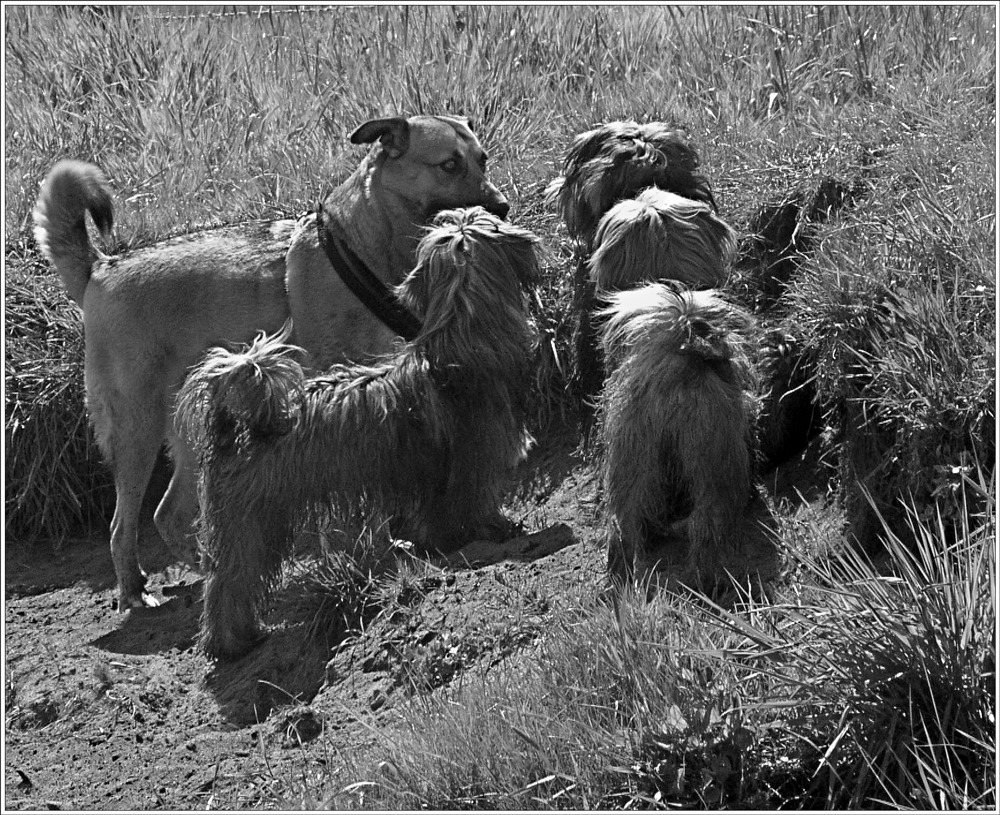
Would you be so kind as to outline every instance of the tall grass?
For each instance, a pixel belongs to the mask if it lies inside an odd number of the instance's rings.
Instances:
[[[996,344],[995,205],[993,187],[984,183],[983,168],[995,166],[995,143],[967,111],[950,111],[931,123],[929,111],[925,135],[894,150],[870,183],[869,202],[849,212],[826,230],[804,273],[787,294],[789,316],[816,361],[817,386],[824,403],[839,406],[841,474],[848,518],[857,537],[869,544],[881,526],[875,508],[893,521],[897,533],[906,527],[901,499],[910,499],[930,511],[936,496],[955,493],[963,478],[979,462],[991,469],[995,454]]]
[[[32,264],[27,274],[21,269],[5,275],[5,465],[4,533],[12,539],[33,540],[41,537],[59,540],[74,533],[81,534],[110,520],[114,498],[110,474],[89,436],[84,403],[83,359],[84,353],[83,330],[77,308],[64,296],[59,283],[50,276],[31,278],[39,272]]]
[[[899,159],[889,172],[905,182],[919,150],[929,162],[965,143],[993,145],[983,113],[993,104],[995,85],[995,12],[991,7],[566,7],[486,6],[230,8],[5,6],[5,278],[23,280],[23,297],[8,284],[5,306],[8,324],[27,323],[24,302],[62,296],[34,266],[30,216],[40,179],[57,159],[72,156],[100,163],[118,192],[118,224],[109,252],[203,225],[303,211],[348,173],[358,158],[346,135],[369,116],[443,111],[471,116],[491,155],[492,174],[514,203],[513,216],[542,236],[547,275],[536,310],[545,341],[538,372],[540,420],[567,410],[563,392],[569,321],[569,255],[565,235],[540,195],[576,132],[615,118],[664,119],[689,128],[715,181],[723,214],[740,228],[750,223],[757,207],[822,173],[851,177],[859,152]],[[52,343],[17,344],[6,334],[8,405],[30,405],[36,427],[70,426],[48,438],[26,436],[11,406],[5,424],[9,460],[53,462],[55,483],[79,485],[40,496],[46,480],[7,477],[7,495],[37,514],[27,528],[53,537],[92,512],[69,497],[104,489],[89,473],[97,459],[78,416],[48,397],[21,390],[22,372],[71,368],[74,327],[60,318],[44,328]],[[925,200],[909,209],[911,257],[960,255],[968,244],[981,253],[993,228],[980,199],[976,224],[957,198],[940,242],[928,244],[920,208],[964,189],[981,196],[995,187],[989,149],[969,152],[957,181],[935,172]],[[872,265],[898,225],[886,212],[858,217],[856,234],[871,242]],[[899,188],[889,182],[875,191],[888,208]],[[946,289],[939,315],[955,307]],[[991,365],[983,349],[974,365]]]
[[[505,664],[483,676],[470,676],[442,696],[417,697],[404,712],[403,725],[384,733],[384,758],[378,767],[356,767],[354,777],[366,782],[330,799],[335,806],[352,805],[352,792],[365,791],[367,806],[382,809],[542,809],[617,808],[654,803],[659,786],[694,804],[712,782],[693,778],[677,783],[676,768],[687,758],[701,760],[705,753],[726,753],[744,736],[738,714],[730,713],[731,691],[722,680],[707,688],[696,684],[717,663],[699,654],[699,649],[714,650],[713,634],[728,637],[703,611],[675,599],[660,598],[650,607],[628,602],[616,610],[579,600],[576,612],[561,616],[540,647],[527,658]],[[672,758],[674,778],[658,780]],[[707,791],[709,801],[720,789]]]
[[[130,210],[146,220],[128,228],[141,235],[177,230],[195,222],[239,219],[271,209],[294,210],[313,203],[323,185],[346,170],[345,137],[360,122],[374,115],[448,111],[471,116],[495,157],[501,182],[518,201],[547,178],[571,135],[599,120],[637,116],[677,120],[699,131],[724,130],[777,116],[782,124],[825,122],[832,111],[925,89],[943,75],[962,76],[991,100],[994,16],[985,8],[710,8],[426,7],[391,8],[280,8],[236,14],[179,13],[166,7],[102,8],[19,7],[6,9],[7,229],[11,235],[25,227],[38,182],[56,157],[70,155],[95,161],[107,171]]]
[[[818,589],[800,614],[809,621],[793,640],[786,635],[796,667],[797,695],[819,711],[812,724],[830,740],[823,761],[832,769],[826,798],[833,807],[912,807],[918,809],[992,809],[995,805],[995,688],[996,616],[995,485],[968,481],[963,491],[977,492],[975,504],[987,507],[975,523],[963,523],[961,533],[953,544],[940,515],[923,522],[911,506],[909,518],[915,547],[886,529],[892,569],[887,576],[849,547],[831,560],[803,559],[803,566]]]

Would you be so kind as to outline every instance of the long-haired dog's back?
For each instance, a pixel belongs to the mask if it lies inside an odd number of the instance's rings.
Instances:
[[[686,578],[715,578],[726,554],[759,532],[746,514],[756,500],[753,422],[756,409],[754,370],[746,349],[753,329],[750,317],[712,291],[686,291],[661,283],[655,283],[610,295],[601,339],[610,371],[599,408],[599,453],[606,514],[609,570],[614,581],[628,584],[637,573],[649,571],[660,557],[676,567],[676,555],[686,553]]]
[[[394,530],[429,548],[446,548],[486,533],[497,520],[506,476],[526,451],[525,417],[533,334],[526,318],[524,289],[538,278],[533,235],[476,208],[441,213],[419,247],[416,267],[396,291],[399,298],[423,324],[417,337],[394,355],[370,366],[341,365],[307,379],[283,337],[260,338],[244,352],[215,351],[194,371],[181,394],[179,413],[203,454],[201,537],[207,569],[202,645],[208,653],[230,657],[246,649],[259,634],[259,609],[277,578],[296,531],[311,520],[358,512],[392,519]]]

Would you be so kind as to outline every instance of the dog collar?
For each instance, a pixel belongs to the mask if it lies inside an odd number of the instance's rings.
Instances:
[[[350,290],[383,324],[408,341],[412,341],[422,329],[421,321],[399,301],[386,283],[374,274],[353,251],[326,228],[324,210],[321,202],[316,210],[316,220],[319,242],[332,266]]]

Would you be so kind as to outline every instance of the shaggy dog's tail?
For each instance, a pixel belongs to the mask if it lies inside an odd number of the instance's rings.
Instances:
[[[73,160],[62,160],[55,165],[43,183],[33,215],[35,226],[35,238],[43,254],[56,268],[70,297],[82,308],[84,295],[94,263],[104,256],[92,244],[87,231],[85,215],[89,211],[99,231],[105,236],[109,235],[113,222],[113,208],[110,187],[102,171],[97,166]]]
[[[708,363],[730,360],[741,353],[731,340],[732,336],[752,334],[752,323],[743,312],[730,306],[714,290],[690,291],[664,283],[651,283],[641,287],[605,295],[608,305],[598,315],[607,320],[601,334],[609,370],[616,368],[635,346],[653,342],[678,354],[696,357]]]
[[[305,372],[296,357],[305,354],[301,348],[285,343],[292,329],[289,321],[279,333],[269,336],[262,332],[244,350],[232,351],[222,348],[211,349],[192,371],[178,395],[176,417],[178,429],[202,450],[206,436],[210,436],[220,451],[227,452],[239,437],[245,434],[254,440],[289,433],[298,415],[305,381]]]

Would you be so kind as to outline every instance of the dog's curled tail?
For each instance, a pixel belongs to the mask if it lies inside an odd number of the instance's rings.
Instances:
[[[102,235],[109,236],[113,221],[113,207],[110,187],[102,171],[94,165],[74,160],[62,160],[54,166],[42,184],[38,200],[33,213],[35,238],[43,254],[56,268],[70,297],[82,307],[84,294],[94,263],[103,256],[92,244],[87,231],[85,216],[88,211]]]
[[[739,308],[726,302],[713,290],[690,291],[671,283],[651,283],[641,287],[605,295],[608,305],[598,315],[606,319],[600,338],[610,367],[615,368],[638,343],[660,340],[675,353],[697,357],[706,362],[733,361],[744,367],[745,350],[739,338],[748,338],[754,331],[752,319]]]
[[[224,451],[232,445],[238,435],[247,434],[252,440],[287,434],[292,429],[298,414],[305,382],[305,372],[296,357],[305,354],[302,349],[286,342],[292,327],[289,320],[279,333],[269,336],[261,331],[251,344],[238,351],[217,348],[210,350],[188,376],[177,397],[176,423],[179,431],[199,449],[205,450],[206,440]]]

